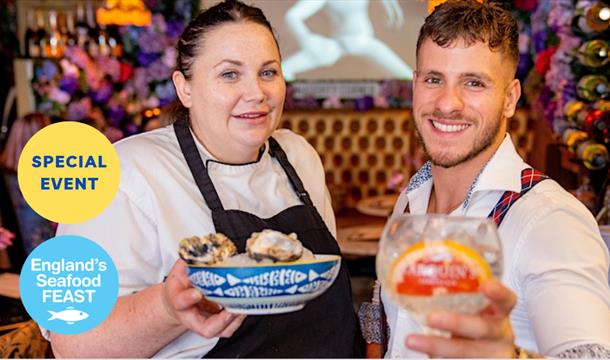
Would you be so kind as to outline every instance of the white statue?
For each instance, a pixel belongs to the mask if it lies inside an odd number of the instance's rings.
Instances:
[[[296,74],[311,70],[323,66],[330,66],[334,64],[344,55],[353,55],[363,57],[380,65],[397,78],[412,79],[412,69],[387,45],[375,37],[374,30],[368,15],[369,0],[298,0],[287,12],[285,16],[285,22],[296,38],[301,48],[298,52],[287,57],[282,64],[284,78],[288,81],[294,80]],[[322,36],[311,31],[304,21],[323,8],[327,11],[333,24],[334,34],[330,37]],[[400,27],[404,20],[403,14],[397,0],[381,0],[386,11],[389,23],[395,27]]]

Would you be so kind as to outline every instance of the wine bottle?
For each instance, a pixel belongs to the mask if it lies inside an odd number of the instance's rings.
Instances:
[[[586,168],[590,170],[598,170],[607,167],[610,158],[606,147],[592,140],[587,140],[578,144],[577,149],[577,154],[578,158],[582,161]]]
[[[120,40],[120,35],[116,26],[109,26],[107,29],[108,39],[108,43],[110,47],[112,56],[119,58],[123,55],[123,49],[122,44]]]
[[[579,97],[584,100],[589,101],[595,101],[599,99],[604,99],[608,97],[610,91],[608,81],[606,77],[602,75],[584,75],[579,81],[577,85],[577,92]]]
[[[46,52],[47,48],[48,36],[45,26],[44,13],[40,10],[35,11],[36,17],[36,21],[37,25],[36,36],[38,43],[39,57],[48,57],[48,54]]]
[[[92,7],[92,3],[87,3],[86,13],[88,28],[88,36],[89,40],[87,46],[87,50],[92,57],[95,57],[99,55],[99,49],[98,38],[99,30],[95,18],[95,13]]]
[[[605,4],[599,0],[596,3],[576,9],[577,14],[573,19],[572,25],[576,32],[585,35],[589,35],[607,30],[610,26],[610,5]]]
[[[62,38],[57,25],[57,11],[49,11],[49,23],[50,29],[48,37],[48,41],[46,43],[46,48],[45,52],[47,57],[58,58],[62,57],[63,53],[63,47]]]
[[[600,39],[596,39],[585,42],[579,49],[577,57],[580,63],[585,66],[592,68],[598,68],[604,66],[610,62],[609,51],[610,53],[610,44],[608,41]]]
[[[593,110],[585,111],[581,112],[582,119],[581,121],[583,129],[589,134],[591,138],[601,143],[606,144],[610,143],[610,111],[603,111],[599,109],[591,109]]]
[[[578,120],[578,115],[582,110],[586,109],[586,104],[582,101],[573,99],[564,104],[563,112],[571,126],[579,127]]]
[[[589,8],[586,14],[586,18],[587,24],[589,28],[596,32],[602,32],[610,28],[610,5],[604,3],[600,1],[598,1]]]
[[[77,41],[76,41],[78,46],[86,50],[87,50],[88,46],[89,36],[89,27],[85,18],[85,10],[84,5],[81,1],[77,4],[76,17],[75,29]]]
[[[28,10],[27,15],[27,28],[24,35],[24,57],[31,58],[40,57],[40,48],[38,36],[35,27],[35,14],[33,10]]]
[[[562,137],[563,143],[567,146],[570,151],[576,153],[577,147],[579,144],[588,139],[588,134],[585,132],[575,128],[568,128],[563,132]]]
[[[106,29],[106,26],[102,25],[99,28],[97,40],[98,40],[99,51],[100,55],[105,56],[109,56],[111,53],[111,48],[109,42],[109,38],[108,33]]]

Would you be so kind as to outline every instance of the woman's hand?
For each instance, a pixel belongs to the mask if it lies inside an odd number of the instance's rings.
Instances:
[[[440,357],[457,358],[461,357],[474,358],[484,357],[489,358],[500,358],[515,357],[514,337],[508,317],[516,302],[516,297],[514,293],[494,278],[482,285],[481,291],[490,300],[490,305],[477,315],[460,315],[453,313],[432,313],[427,316],[427,323],[428,327],[450,332],[452,334],[451,338],[414,334],[407,337],[406,342],[407,347],[420,352],[426,353],[431,357]]]
[[[219,337],[230,337],[239,327],[245,318],[245,315],[235,315],[221,309],[219,305],[205,299],[199,290],[193,287],[187,275],[187,267],[183,260],[178,259],[169,274],[164,284],[163,297],[165,309],[170,316],[175,320],[177,324],[181,324],[190,330],[206,338]]]
[[[15,234],[14,234],[8,230],[2,227],[0,227],[0,250],[4,250],[5,249],[12,244],[13,239],[15,238]]]

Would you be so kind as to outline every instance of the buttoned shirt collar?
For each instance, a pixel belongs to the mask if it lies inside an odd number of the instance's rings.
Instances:
[[[508,191],[519,192],[521,189],[521,184],[520,177],[507,176],[507,174],[519,174],[522,169],[526,166],[524,162],[517,153],[509,135],[507,134],[500,146],[475,180],[468,194],[461,207],[464,212],[470,203],[472,196],[479,191]],[[403,213],[408,202],[410,212],[416,214],[426,213],[433,183],[431,162],[427,162],[412,178],[406,190],[406,195],[395,206],[394,213]]]

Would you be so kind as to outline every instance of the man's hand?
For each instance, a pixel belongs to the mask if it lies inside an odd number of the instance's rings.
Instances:
[[[490,304],[477,315],[460,315],[453,313],[432,313],[428,315],[426,325],[431,328],[447,331],[452,334],[451,338],[416,334],[411,335],[406,338],[406,346],[414,350],[427,354],[431,357],[465,358],[506,358],[513,357],[515,353],[514,337],[508,317],[516,302],[516,297],[514,293],[503,285],[495,278],[483,284],[481,288],[482,293],[489,299]]]
[[[176,324],[181,324],[190,330],[197,333],[206,338],[219,337],[230,337],[239,327],[245,318],[245,315],[235,315],[221,309],[219,305],[204,298],[200,291],[192,286],[187,274],[186,264],[180,258],[173,267],[164,283],[164,289],[163,293],[165,308],[168,315],[175,320]]]

